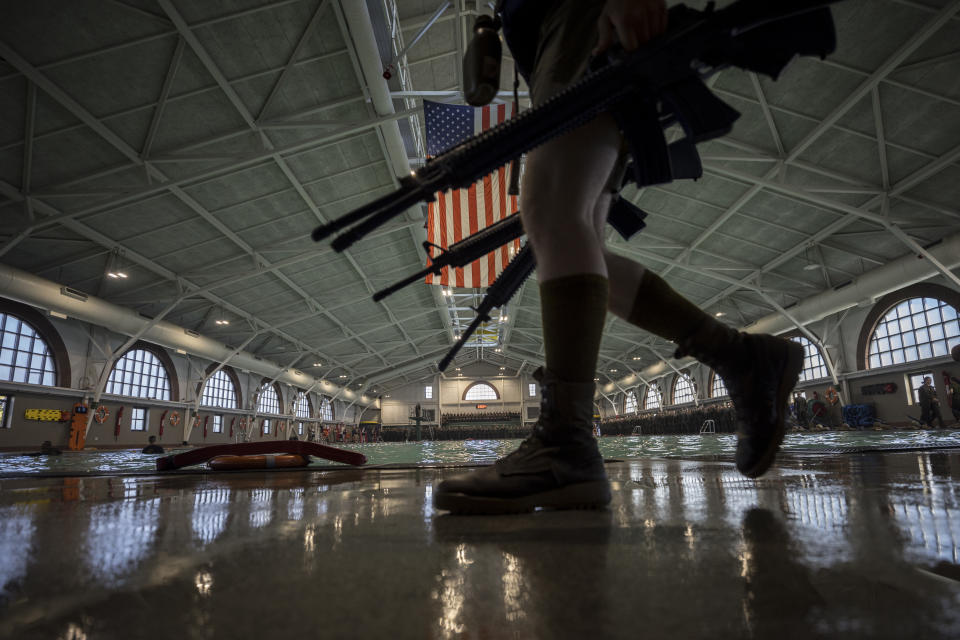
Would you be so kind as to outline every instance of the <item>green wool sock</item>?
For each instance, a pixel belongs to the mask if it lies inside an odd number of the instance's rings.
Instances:
[[[700,328],[716,321],[675,291],[660,277],[647,269],[643,274],[631,312],[627,320],[631,323],[654,334],[678,343],[690,336]]]
[[[606,315],[610,283],[606,277],[596,274],[577,274],[539,283],[540,292],[543,334],[547,368],[561,380],[568,382],[592,382],[595,375],[599,348]]]

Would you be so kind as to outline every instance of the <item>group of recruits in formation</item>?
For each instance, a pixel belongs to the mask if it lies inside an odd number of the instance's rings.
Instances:
[[[527,153],[519,213],[537,264],[545,364],[537,373],[542,392],[540,417],[532,432],[514,452],[489,467],[443,480],[433,492],[435,508],[458,513],[511,513],[543,508],[599,508],[611,501],[610,487],[592,429],[594,378],[602,332],[608,310],[639,328],[677,343],[677,356],[693,356],[722,377],[735,408],[738,438],[735,462],[741,473],[754,479],[769,470],[783,437],[790,393],[799,379],[804,355],[801,344],[773,336],[746,334],[727,327],[675,292],[664,280],[637,263],[604,249],[604,227],[612,198],[622,182],[626,160],[622,135],[611,115],[605,114]],[[503,0],[498,4],[505,39],[519,71],[527,82],[534,107],[585,75],[591,58],[616,44],[631,52],[666,30],[668,13],[665,0]]]

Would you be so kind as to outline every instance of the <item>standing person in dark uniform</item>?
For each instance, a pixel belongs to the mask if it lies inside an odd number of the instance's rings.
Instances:
[[[940,411],[940,405],[936,390],[931,384],[932,380],[929,376],[923,379],[923,384],[917,389],[921,410],[921,421],[932,429],[934,419],[938,420],[940,428],[945,427]]]
[[[955,377],[951,377],[950,388],[950,395],[951,409],[955,422],[960,423],[960,380]]]
[[[843,423],[842,408],[839,394],[833,385],[827,387],[825,394],[825,398],[827,406],[828,426],[832,428],[839,428]]]
[[[809,427],[809,423],[808,406],[806,398],[798,392],[794,397],[794,410],[798,424],[805,429]]]
[[[612,499],[597,442],[591,435],[595,370],[607,309],[634,325],[678,343],[677,356],[691,355],[714,369],[723,379],[737,410],[737,467],[745,476],[756,477],[767,471],[782,441],[787,400],[802,367],[803,349],[796,343],[766,335],[751,335],[732,330],[679,295],[664,280],[641,265],[604,249],[605,220],[614,194],[619,190],[626,163],[624,140],[611,114],[605,114],[527,153],[520,208],[524,228],[536,259],[546,366],[536,372],[542,389],[540,416],[530,436],[513,453],[489,467],[443,481],[433,494],[436,508],[459,512],[519,512],[537,508],[603,507]],[[666,0],[500,0],[505,39],[519,70],[529,84],[533,105],[539,105],[586,73],[591,56],[603,54],[616,43],[631,52],[666,30]]]

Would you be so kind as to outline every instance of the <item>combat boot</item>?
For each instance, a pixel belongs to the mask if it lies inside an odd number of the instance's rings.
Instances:
[[[489,514],[530,512],[539,507],[552,509],[601,508],[610,503],[611,495],[602,457],[592,434],[594,383],[564,383],[542,367],[533,374],[541,386],[541,413],[531,433],[521,444],[517,450],[490,466],[445,480],[439,484],[434,494],[434,507],[456,513]]]
[[[804,349],[799,343],[770,335],[739,332],[712,320],[707,322],[679,344],[675,357],[680,358],[689,355],[712,368],[723,380],[734,406],[736,418],[737,445],[735,459],[738,470],[747,477],[759,477],[769,469],[783,440],[789,395],[797,383],[803,367]]]

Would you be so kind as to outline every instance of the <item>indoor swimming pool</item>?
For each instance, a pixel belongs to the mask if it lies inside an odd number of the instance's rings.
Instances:
[[[504,440],[430,441],[399,443],[338,444],[334,446],[363,453],[367,458],[367,465],[476,465],[488,464],[514,450],[520,444],[518,439]],[[834,453],[860,449],[885,449],[960,447],[960,429],[933,431],[914,430],[795,433],[786,435],[782,451],[798,453]],[[155,456],[143,454],[138,450],[125,449],[75,452],[65,451],[62,455],[29,457],[21,454],[3,454],[0,458],[0,475],[79,474],[141,473],[155,471]],[[733,456],[736,437],[732,434],[706,434],[702,435],[660,435],[604,437],[599,440],[601,451],[606,459],[620,459],[662,457]],[[338,464],[327,460],[313,458],[311,467],[324,467]],[[185,450],[179,447],[167,449],[167,454]]]

